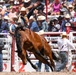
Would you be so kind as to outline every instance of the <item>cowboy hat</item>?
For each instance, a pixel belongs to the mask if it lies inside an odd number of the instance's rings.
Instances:
[[[74,8],[74,6],[73,5],[69,5],[68,8]]]
[[[8,16],[4,16],[4,19],[9,20],[9,17]]]
[[[30,16],[29,20],[35,20],[34,16]]]
[[[39,35],[43,35],[44,34],[44,30],[40,30],[39,33]]]
[[[24,0],[25,3],[27,3],[31,0]]]
[[[54,16],[53,21],[57,21],[58,19],[59,18],[55,17]]]
[[[41,15],[42,16],[38,16],[37,20],[45,20],[47,18],[45,16]]]
[[[65,26],[71,26],[71,24],[70,23],[66,23]]]
[[[69,35],[65,32],[62,32],[61,35],[61,37],[67,36],[66,37]]]
[[[34,19],[34,16],[30,16],[29,20],[30,19]]]
[[[22,7],[20,11],[26,11],[26,8],[24,7]]]
[[[67,14],[63,17],[67,18],[71,18],[72,17],[68,14]]]

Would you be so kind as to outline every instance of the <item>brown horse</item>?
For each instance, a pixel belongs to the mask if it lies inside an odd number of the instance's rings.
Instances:
[[[55,60],[56,58],[51,49],[46,40],[43,36],[41,36],[36,33],[32,31],[27,28],[23,29],[22,25],[21,27],[17,27],[15,32],[17,47],[18,51],[18,55],[21,59],[24,65],[25,63],[26,65],[26,59],[29,60],[27,58],[28,54],[27,56],[27,51],[29,51],[33,53],[37,59],[44,63],[45,64],[47,64],[51,69],[53,71],[55,67],[53,59]],[[46,56],[49,58],[50,62],[46,59]]]

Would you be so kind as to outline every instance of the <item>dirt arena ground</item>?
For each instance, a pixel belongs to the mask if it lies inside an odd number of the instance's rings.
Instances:
[[[0,75],[76,75],[76,72],[21,72],[23,73],[15,72],[1,72]]]

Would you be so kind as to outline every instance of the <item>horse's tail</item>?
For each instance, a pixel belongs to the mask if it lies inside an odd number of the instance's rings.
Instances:
[[[57,52],[53,52],[52,50],[52,56],[54,60],[59,61],[60,59],[59,54]]]

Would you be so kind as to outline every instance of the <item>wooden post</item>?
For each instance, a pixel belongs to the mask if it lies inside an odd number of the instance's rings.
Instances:
[[[12,46],[11,57],[11,71],[15,71],[13,65],[14,65],[15,55],[15,39],[13,35],[12,37]]]
[[[48,0],[45,0],[46,8],[46,20],[48,23],[48,16],[47,18],[48,12]]]

